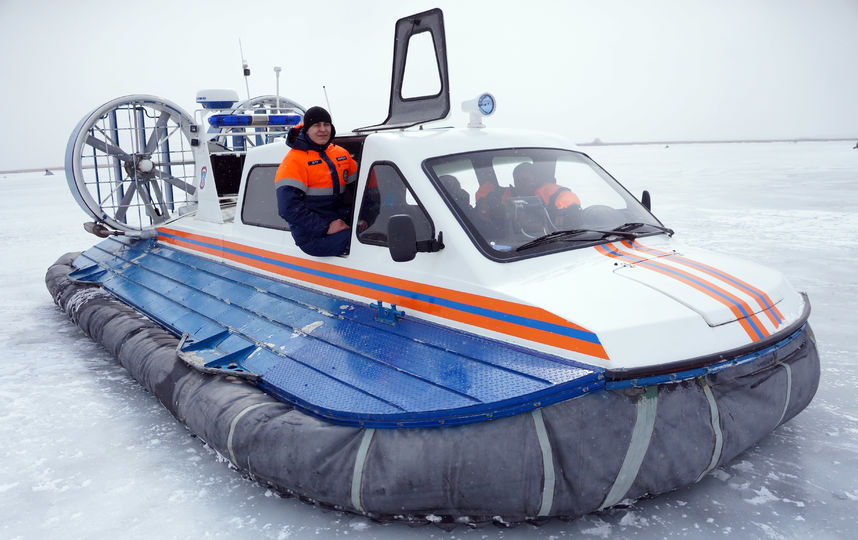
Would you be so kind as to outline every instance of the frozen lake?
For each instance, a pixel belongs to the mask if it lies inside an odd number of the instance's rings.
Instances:
[[[858,271],[858,153],[850,142],[794,143],[594,147],[584,149],[636,195],[646,188],[653,194],[653,212],[685,242],[762,262],[783,271],[796,289],[808,292],[813,308],[810,320],[816,333],[822,365],[821,385],[811,406],[727,466],[715,470],[694,486],[568,522],[555,520],[540,526],[461,528],[446,532],[433,526],[413,527],[402,524],[377,524],[359,516],[322,510],[293,499],[283,499],[241,476],[195,438],[102,349],[93,343],[53,304],[44,284],[45,269],[64,252],[83,250],[97,241],[80,227],[87,218],[70,196],[63,175],[0,175],[0,246],[3,254],[0,269],[0,345],[5,369],[0,373],[0,538],[242,538],[472,539],[645,538],[685,537],[702,538],[858,538],[858,346],[855,339]]]

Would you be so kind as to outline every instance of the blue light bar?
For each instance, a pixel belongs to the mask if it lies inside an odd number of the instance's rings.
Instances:
[[[299,124],[302,120],[302,115],[268,115],[269,119],[268,125],[295,125]]]
[[[302,119],[301,115],[276,115],[254,114],[217,114],[208,118],[209,124],[213,127],[268,126],[290,126],[299,124]]]

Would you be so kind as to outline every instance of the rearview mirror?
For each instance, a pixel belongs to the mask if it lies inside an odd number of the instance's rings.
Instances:
[[[398,262],[405,262],[413,260],[416,256],[417,250],[416,230],[411,216],[404,214],[397,214],[390,217],[388,224],[388,246],[393,261]]]
[[[641,202],[645,208],[649,211],[651,211],[651,198],[650,193],[646,190],[644,190],[642,194],[641,201]]]

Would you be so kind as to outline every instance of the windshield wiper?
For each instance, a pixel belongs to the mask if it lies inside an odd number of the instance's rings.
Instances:
[[[613,236],[617,236],[627,240],[633,240],[639,237],[642,233],[634,232],[637,229],[647,226],[654,228],[671,236],[675,233],[673,230],[663,226],[639,222],[633,222],[624,224],[611,230],[583,229],[564,230],[552,232],[521,245],[516,248],[517,252],[537,246],[558,241],[596,242]],[[596,238],[581,238],[580,236],[586,233],[595,233],[600,235]]]
[[[537,246],[549,243],[561,241],[597,242],[611,236],[617,236],[631,240],[637,238],[638,234],[626,231],[610,230],[610,231],[591,229],[575,229],[571,230],[566,230],[556,231],[537,238],[524,244],[516,248],[517,252]],[[595,233],[599,235],[598,237],[582,238],[580,236],[586,233]]]
[[[651,227],[668,235],[671,236],[675,233],[672,229],[659,225],[649,223],[635,222],[629,222],[631,223],[626,223],[613,229],[612,232],[628,232],[633,231],[646,226]]]

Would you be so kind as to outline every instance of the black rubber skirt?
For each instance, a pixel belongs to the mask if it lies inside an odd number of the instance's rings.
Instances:
[[[810,327],[806,324],[784,345],[753,362],[683,382],[596,392],[517,416],[454,427],[391,429],[362,428],[333,425],[307,415],[267,395],[253,384],[228,376],[200,373],[182,362],[175,354],[179,339],[96,286],[77,283],[68,277],[75,254],[64,255],[47,271],[46,284],[55,301],[84,332],[103,346],[184,425],[249,477],[282,493],[314,503],[383,520],[477,523],[488,521],[511,523],[555,517],[572,518],[631,499],[662,493],[696,482],[714,468],[727,463],[807,406],[819,385],[819,361]]]

